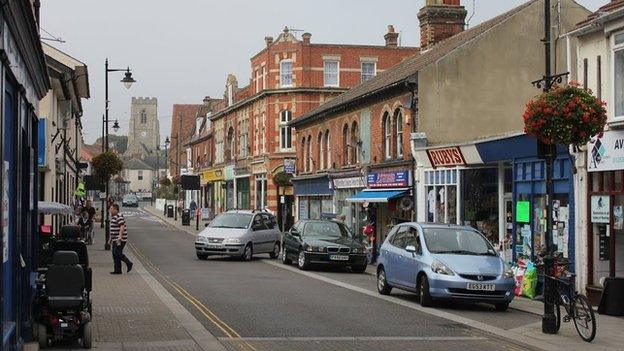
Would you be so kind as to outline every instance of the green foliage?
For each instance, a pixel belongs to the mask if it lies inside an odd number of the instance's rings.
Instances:
[[[92,164],[94,176],[102,183],[109,181],[111,177],[117,174],[123,170],[123,161],[119,158],[115,152],[110,151],[99,154],[92,159]]]
[[[159,184],[164,187],[167,187],[172,185],[172,183],[170,179],[166,178],[163,178],[159,180]]]
[[[291,180],[293,176],[293,175],[289,173],[280,172],[273,175],[273,183],[279,186],[292,186],[292,184]]]
[[[109,134],[109,144],[111,144],[113,148],[119,152],[120,154],[124,154],[125,153],[127,149],[128,137],[124,135],[117,135]],[[102,141],[100,137],[96,140],[96,144],[102,145]]]
[[[170,184],[166,186],[162,185],[157,189],[157,198],[161,198],[169,200],[174,200],[177,198],[174,193],[174,191],[175,185],[171,184]]]

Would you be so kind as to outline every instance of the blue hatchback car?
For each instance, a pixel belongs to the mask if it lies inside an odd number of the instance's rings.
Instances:
[[[377,272],[377,287],[380,294],[387,295],[394,288],[410,291],[419,294],[421,306],[431,306],[434,300],[457,300],[492,303],[500,311],[505,311],[514,297],[515,283],[512,270],[507,269],[503,260],[485,237],[476,230],[470,227],[447,225],[412,223],[402,223],[392,228],[381,247]]]

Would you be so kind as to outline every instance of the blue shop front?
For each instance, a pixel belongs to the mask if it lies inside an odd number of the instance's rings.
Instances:
[[[517,134],[458,145],[446,145],[417,149],[415,154],[419,179],[417,189],[417,217],[419,221],[470,225],[482,232],[500,251],[505,260],[521,264],[533,261],[544,246],[546,235],[546,202],[545,161],[538,158],[536,140],[524,134]],[[551,234],[558,251],[571,261],[570,269],[574,270],[574,192],[572,172],[572,161],[566,148],[559,147],[554,165],[554,188],[553,217],[555,225]]]
[[[305,175],[292,178],[292,182],[294,187],[294,193],[296,204],[297,212],[295,216],[297,220],[304,219],[320,219],[325,216],[332,216],[335,214],[333,200],[333,189],[331,189],[330,180],[328,174],[322,173],[323,174]]]
[[[38,33],[38,25],[35,19],[31,1],[17,0],[4,3],[0,10],[0,51],[3,58],[0,67],[0,81],[2,92],[0,111],[2,122],[0,126],[0,152],[2,156],[2,163],[0,167],[0,187],[2,191],[2,203],[0,221],[2,232],[0,247],[2,254],[2,263],[0,267],[0,290],[2,290],[0,307],[2,342],[0,350],[22,350],[25,342],[32,339],[34,280],[36,276],[38,250],[37,221],[37,160],[38,118],[36,114],[39,101],[44,97],[50,86],[45,60]]]

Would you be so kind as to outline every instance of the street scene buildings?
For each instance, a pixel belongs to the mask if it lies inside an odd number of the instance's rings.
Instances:
[[[297,29],[281,8],[266,27],[278,34],[252,32],[261,41],[224,53],[213,37],[195,40],[211,47],[209,74],[196,67],[195,77],[179,76],[161,91],[162,72],[139,75],[142,66],[113,68],[101,51],[96,63],[87,49],[69,45],[42,27],[42,12],[60,5],[23,0],[9,0],[0,7],[0,136],[2,204],[2,264],[0,268],[2,350],[98,348],[104,350],[614,350],[623,349],[620,334],[624,327],[624,18],[624,0],[520,0],[504,4],[493,1],[428,0],[387,2],[398,11],[411,13],[413,24],[407,29],[388,23],[362,41],[313,39],[331,17],[306,24],[311,31]],[[180,43],[169,43],[181,71],[193,54],[175,50],[189,32],[170,26]],[[344,14],[344,26],[376,23],[372,19]],[[153,42],[133,40],[138,49],[155,60]],[[241,41],[242,28],[229,27],[231,43]],[[253,12],[254,5],[237,3],[240,13]],[[104,76],[96,75],[91,65],[104,63]],[[120,83],[130,90],[134,83],[145,84],[123,96]],[[175,22],[178,8],[188,5],[169,4]],[[143,27],[150,27],[150,19],[136,17]],[[391,23],[402,14],[382,14]],[[83,30],[101,34],[96,24]],[[224,31],[207,22],[209,32]],[[377,3],[365,1],[358,5],[375,7]],[[104,36],[96,45],[110,46]],[[335,3],[338,12],[349,6]],[[222,5],[213,5],[216,18]]]

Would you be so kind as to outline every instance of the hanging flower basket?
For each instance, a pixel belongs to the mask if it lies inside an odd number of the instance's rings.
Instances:
[[[585,90],[575,83],[560,87],[556,86],[551,91],[541,94],[527,104],[523,117],[525,125],[525,133],[534,137],[546,144],[559,144],[579,146],[585,145],[593,137],[603,132],[607,120],[605,103],[593,96],[591,90]]]

